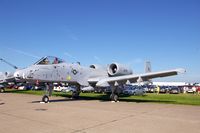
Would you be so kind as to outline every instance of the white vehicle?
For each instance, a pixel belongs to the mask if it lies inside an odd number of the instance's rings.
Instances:
[[[54,89],[52,90],[59,92],[63,91],[68,89],[68,87],[62,86],[54,86]]]
[[[90,86],[86,87],[81,88],[81,91],[84,92],[94,92],[94,88]]]
[[[75,87],[63,86],[55,86],[53,90],[59,92],[72,92],[76,91],[76,88]]]
[[[24,86],[20,86],[19,85],[18,90],[25,90],[27,88]]]
[[[186,91],[188,93],[195,93],[196,91],[196,87],[194,86],[184,86],[184,91]]]
[[[196,91],[196,87],[194,86],[190,87],[188,87],[187,93],[195,93]]]
[[[66,92],[72,92],[72,93],[76,91],[76,87],[72,86],[67,86],[69,87],[63,87],[61,91],[64,92],[68,93]]]
[[[62,90],[61,86],[54,86],[53,90],[59,92],[63,91]]]

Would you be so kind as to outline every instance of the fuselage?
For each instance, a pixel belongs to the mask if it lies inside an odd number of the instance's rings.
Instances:
[[[90,78],[102,77],[103,78],[108,77],[107,71],[103,69],[95,69],[87,67],[82,66],[78,64],[74,64],[68,63],[63,62],[63,63],[56,64],[44,65],[36,64],[31,66],[24,69],[19,70],[14,73],[15,77],[19,79],[31,82],[39,81],[40,82],[53,82],[51,81],[58,82],[63,82],[71,84],[76,84],[77,83],[81,85],[87,86],[89,85],[88,80]]]

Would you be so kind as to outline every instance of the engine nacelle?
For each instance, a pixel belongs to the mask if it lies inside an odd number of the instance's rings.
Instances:
[[[113,63],[108,66],[108,71],[107,69],[109,76],[116,76],[129,75],[133,73],[130,67],[128,67],[128,66],[116,63]]]

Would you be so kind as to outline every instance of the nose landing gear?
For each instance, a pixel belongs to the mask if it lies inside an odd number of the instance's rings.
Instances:
[[[51,83],[46,83],[45,86],[46,86],[45,89],[45,93],[42,98],[42,102],[45,103],[49,103],[49,97],[52,96],[53,86],[53,84]]]
[[[49,97],[46,95],[45,94],[42,98],[42,102],[47,103],[49,103]]]

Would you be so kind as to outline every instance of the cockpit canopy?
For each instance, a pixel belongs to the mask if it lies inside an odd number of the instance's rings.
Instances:
[[[42,58],[33,65],[48,65],[55,64],[59,64],[65,62],[61,59],[53,56],[46,56]]]

